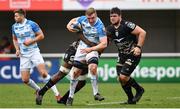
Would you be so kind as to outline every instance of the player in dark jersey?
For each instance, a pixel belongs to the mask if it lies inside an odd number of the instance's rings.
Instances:
[[[137,83],[132,77],[130,77],[131,74],[134,70],[140,61],[141,57],[142,47],[144,43],[145,39],[146,33],[142,28],[137,25],[133,23],[128,21],[122,20],[121,15],[121,11],[119,8],[115,7],[110,10],[110,17],[111,25],[110,25],[106,28],[108,37],[110,41],[113,41],[117,47],[118,51],[119,51],[118,56],[118,61],[116,67],[119,81],[124,91],[128,97],[128,101],[122,104],[136,104],[136,102],[138,102],[142,96],[142,95],[144,92],[144,88]],[[133,95],[131,87],[135,88],[136,92],[135,96]]]
[[[74,56],[76,52],[78,44],[79,44],[79,40],[85,41],[84,42],[90,46],[95,46],[96,44],[91,42],[84,37],[81,33],[82,32],[78,32],[79,39],[71,44],[67,50],[66,48],[65,54],[64,56],[62,65],[60,67],[59,71],[51,77],[51,78],[45,86],[44,84],[44,87],[37,92],[36,97],[36,103],[37,105],[41,105],[42,104],[42,100],[44,95],[49,89],[50,88],[54,85],[59,81],[63,79],[69,72],[73,65]],[[79,80],[79,81],[75,90],[75,93],[79,91],[86,83],[86,78],[88,71],[87,65],[84,65],[83,68],[83,73],[80,75]],[[67,99],[69,95],[69,91],[67,91],[64,96],[57,101],[59,103],[66,104]]]

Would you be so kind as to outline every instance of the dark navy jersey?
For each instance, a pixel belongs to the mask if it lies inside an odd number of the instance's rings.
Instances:
[[[119,51],[119,53],[123,53],[125,54],[130,53],[131,50],[133,46],[137,44],[137,40],[136,36],[131,33],[135,28],[136,26],[137,25],[131,22],[122,20],[120,26],[117,28],[116,29],[113,25],[109,25],[106,29],[108,38],[111,40],[109,41],[113,41],[117,47]]]

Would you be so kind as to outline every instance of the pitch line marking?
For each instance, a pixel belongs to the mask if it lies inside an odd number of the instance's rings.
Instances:
[[[167,99],[180,99],[180,97],[167,97]]]
[[[98,105],[102,105],[115,104],[120,104],[124,102],[103,102],[105,103],[100,103],[88,104],[87,105],[91,106]]]

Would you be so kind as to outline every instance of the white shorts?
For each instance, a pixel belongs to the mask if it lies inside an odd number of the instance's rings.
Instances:
[[[84,47],[80,45],[79,45],[76,52],[74,59],[74,61],[78,61],[83,63],[87,63],[89,59],[92,59],[90,58],[95,57],[99,59],[99,55],[97,51],[93,51],[87,54],[88,53],[81,53],[81,49],[85,48]]]
[[[21,56],[20,59],[20,71],[31,71],[29,70],[35,66],[38,66],[39,64],[43,64],[44,62],[43,58],[39,51],[35,51],[30,54],[27,55],[29,56]]]

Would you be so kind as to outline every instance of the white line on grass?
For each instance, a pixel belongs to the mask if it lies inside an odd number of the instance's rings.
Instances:
[[[119,104],[123,102],[103,102],[105,103],[100,103],[88,104],[87,105],[91,106],[98,105],[102,105],[115,104]]]
[[[180,99],[180,97],[167,97],[167,99]]]

